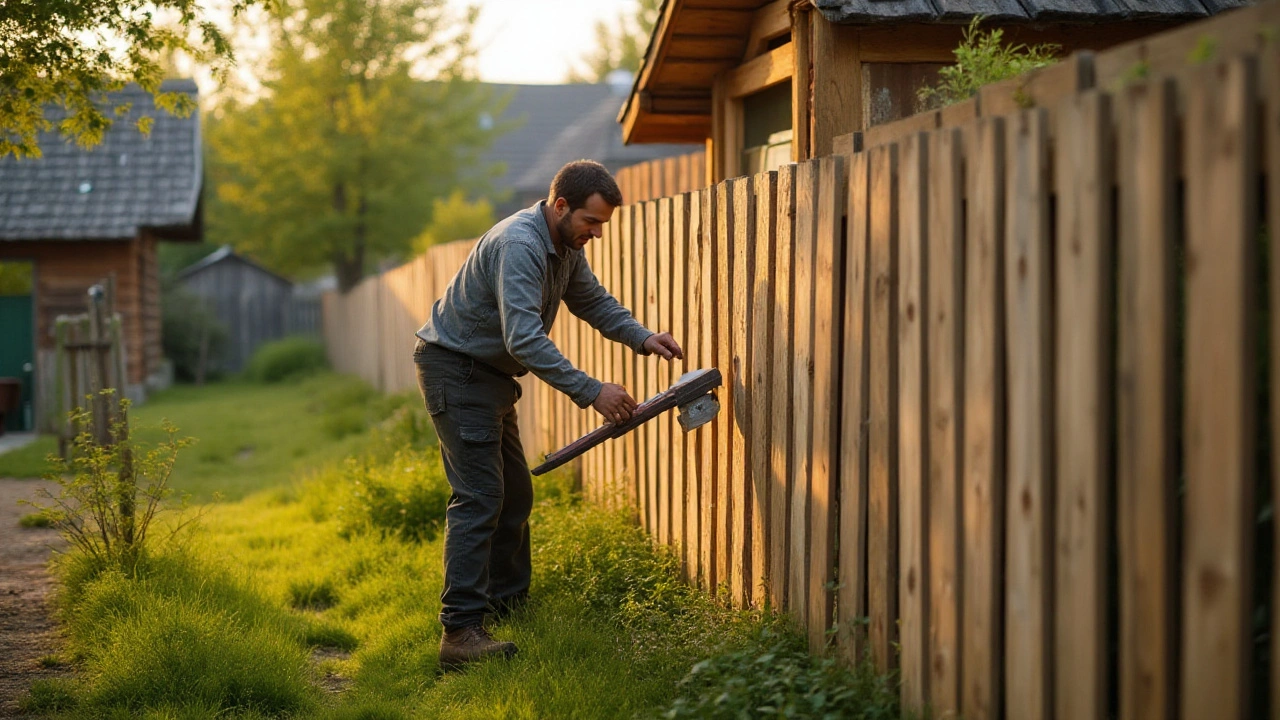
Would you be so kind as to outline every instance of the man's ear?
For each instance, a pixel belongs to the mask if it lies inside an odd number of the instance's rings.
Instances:
[[[567,215],[569,205],[567,199],[563,197],[557,197],[553,205],[558,218],[562,218],[566,213]]]

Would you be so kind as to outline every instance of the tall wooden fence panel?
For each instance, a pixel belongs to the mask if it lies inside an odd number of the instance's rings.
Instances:
[[[725,379],[716,420],[686,435],[668,416],[591,451],[575,464],[588,498],[610,507],[629,507],[656,542],[672,546],[688,579],[732,605],[775,608],[793,614],[814,649],[898,672],[904,706],[940,718],[1261,718],[1280,706],[1280,637],[1274,630],[1278,531],[1270,506],[1280,491],[1280,315],[1280,268],[1269,242],[1280,222],[1280,4],[1271,1],[1104,53],[1075,55],[1057,67],[993,87],[961,106],[879,127],[851,152],[667,196],[632,193],[587,255],[601,282],[649,328],[675,334],[685,358],[669,363],[607,342],[566,311],[551,337],[576,365],[645,399],[693,368],[716,367]],[[325,323],[334,364],[391,390],[409,385],[413,369],[380,359],[392,346],[403,355],[428,306],[466,256],[458,244],[326,301]],[[534,381],[521,408],[531,456],[556,449],[595,427],[598,416]]]
[[[616,174],[616,179],[623,196],[624,202],[630,204],[677,196],[703,188],[706,184],[706,162],[704,150],[683,155],[657,159],[622,168]]]

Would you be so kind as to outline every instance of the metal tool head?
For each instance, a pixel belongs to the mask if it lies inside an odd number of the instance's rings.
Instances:
[[[685,433],[691,431],[711,421],[720,410],[720,405],[714,393],[708,393],[680,406],[678,420]]]

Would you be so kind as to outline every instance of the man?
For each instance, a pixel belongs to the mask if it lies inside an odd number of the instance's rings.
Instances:
[[[502,616],[524,604],[532,575],[528,521],[533,502],[532,484],[518,432],[515,405],[522,390],[514,378],[530,371],[584,408],[591,406],[609,422],[620,423],[630,418],[637,404],[624,387],[594,379],[565,359],[548,337],[561,302],[610,340],[627,345],[639,354],[681,359],[683,351],[669,333],[651,332],[601,286],[586,262],[583,248],[600,233],[623,199],[615,181],[601,164],[579,160],[563,166],[552,181],[548,199],[499,222],[481,238],[420,329],[414,354],[421,391],[436,430],[452,495],[446,512],[440,665],[447,669],[490,656],[511,656],[517,651],[513,643],[495,641],[483,625],[486,612]]]

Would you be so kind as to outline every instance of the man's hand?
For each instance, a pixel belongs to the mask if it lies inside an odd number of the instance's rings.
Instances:
[[[651,353],[668,360],[677,359],[683,359],[682,350],[670,333],[664,332],[649,336],[644,342],[643,347]]]
[[[607,421],[615,424],[620,424],[631,418],[637,406],[636,402],[622,385],[611,383],[603,383],[599,394],[592,405]]]

